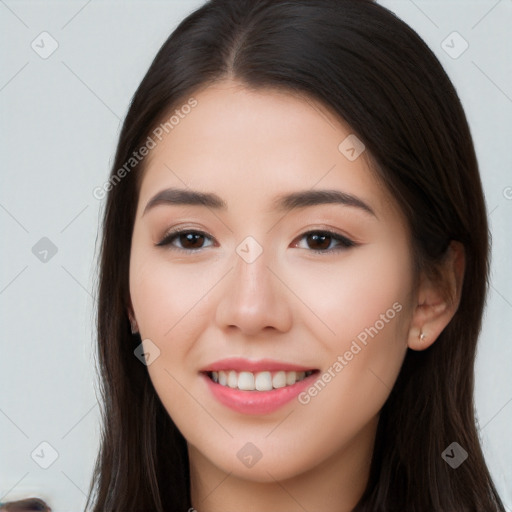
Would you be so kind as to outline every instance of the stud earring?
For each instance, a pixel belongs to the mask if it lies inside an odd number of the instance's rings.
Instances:
[[[420,342],[424,342],[426,338],[426,336],[421,330],[419,336]]]

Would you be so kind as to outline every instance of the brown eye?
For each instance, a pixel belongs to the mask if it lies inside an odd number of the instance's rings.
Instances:
[[[308,245],[313,245],[313,249],[325,250],[329,248],[331,241],[331,236],[324,234],[308,234],[307,237]]]
[[[204,242],[205,236],[199,233],[194,233],[188,232],[190,233],[182,234],[178,235],[177,239],[178,238],[183,248],[188,249],[194,249],[201,248],[201,246]]]
[[[162,246],[171,245],[178,250],[191,251],[204,248],[203,244],[206,240],[211,238],[207,234],[199,231],[185,230],[175,231],[167,234],[156,246]],[[176,247],[176,240],[180,244]]]
[[[342,235],[328,231],[311,231],[303,234],[300,240],[305,239],[307,248],[311,248],[314,252],[321,253],[330,253],[328,252],[343,250],[355,246],[355,243]],[[337,246],[331,247],[332,241],[338,242]]]

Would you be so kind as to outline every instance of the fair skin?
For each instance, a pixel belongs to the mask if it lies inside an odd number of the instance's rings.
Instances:
[[[229,79],[196,92],[197,106],[151,150],[142,179],[133,233],[130,264],[131,319],[147,347],[149,339],[161,352],[147,368],[158,397],[187,441],[190,464],[192,505],[200,512],[325,510],[339,512],[352,510],[366,487],[379,414],[397,377],[407,349],[421,350],[433,343],[456,311],[463,270],[463,256],[455,245],[443,270],[455,301],[446,301],[440,287],[423,276],[414,276],[409,232],[404,217],[370,169],[365,151],[352,162],[337,148],[352,130],[314,100],[275,90],[251,90]],[[213,397],[200,370],[219,359],[235,356],[257,361],[266,358],[327,372],[365,329],[378,325],[377,331],[317,395],[304,404],[295,399],[269,414],[248,415],[229,408]],[[320,204],[280,212],[272,209],[274,197],[294,191],[332,189],[357,197],[374,212],[347,204]],[[173,187],[217,194],[228,204],[225,210],[197,205],[158,204],[144,211],[151,198],[161,190]],[[263,251],[251,264],[240,256],[236,247],[250,235]],[[157,246],[172,227],[208,234],[196,242],[177,236],[167,245]],[[333,231],[356,243],[348,248],[332,237],[320,243],[303,234],[312,231]],[[249,468],[236,454],[249,442],[256,446],[262,458]]]

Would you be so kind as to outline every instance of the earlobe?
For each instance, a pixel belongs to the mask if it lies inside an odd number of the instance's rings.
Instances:
[[[131,306],[127,307],[127,312],[130,323],[132,335],[138,333],[138,325],[135,319]]]
[[[439,278],[435,279],[426,277],[425,273],[421,275],[417,296],[417,305],[412,318],[408,338],[408,347],[414,350],[423,350],[431,346],[437,339],[456,313],[460,300],[465,268],[465,258],[463,244],[452,240],[443,261],[439,265]]]

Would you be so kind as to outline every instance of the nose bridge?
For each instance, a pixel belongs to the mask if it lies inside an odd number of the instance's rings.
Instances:
[[[234,293],[245,307],[249,310],[257,307],[261,307],[258,302],[267,302],[274,297],[274,285],[276,284],[271,282],[272,275],[268,268],[272,261],[271,251],[268,247],[264,248],[253,236],[247,236],[236,248],[237,257],[234,266]]]
[[[221,326],[236,326],[241,330],[249,334],[255,334],[260,330],[270,326],[280,330],[287,329],[291,317],[288,304],[281,283],[275,277],[268,267],[272,268],[274,259],[270,249],[266,249],[253,236],[247,236],[236,248],[234,266],[229,278],[217,311],[217,320]]]

